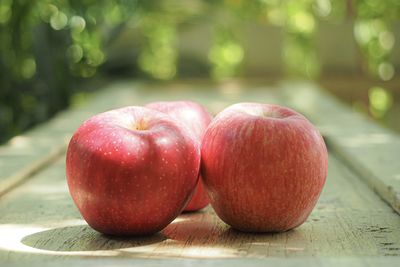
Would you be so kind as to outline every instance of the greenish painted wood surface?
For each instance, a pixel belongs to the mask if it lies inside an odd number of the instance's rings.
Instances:
[[[400,261],[400,221],[398,215],[335,157],[331,154],[330,161],[329,174],[326,187],[316,208],[306,223],[295,230],[280,234],[244,234],[231,229],[216,217],[210,207],[202,212],[181,215],[169,226],[160,233],[153,236],[140,238],[110,238],[95,232],[81,219],[69,196],[64,176],[65,166],[62,158],[26,183],[4,196],[0,204],[0,262],[23,262],[62,261],[68,258],[79,259],[98,257],[110,258],[151,259],[179,258],[186,259],[224,259],[228,258],[249,259],[264,259],[268,262],[270,257],[282,258],[313,257],[321,259],[326,258],[354,258],[390,256],[393,261]]]
[[[283,100],[285,103],[305,113],[321,130],[332,150],[351,168],[358,173],[363,180],[400,214],[400,137],[388,130],[379,126],[375,123],[360,114],[352,112],[350,108],[335,99],[314,84],[303,82],[291,83],[287,82],[281,84]]]
[[[213,90],[209,83],[202,85],[198,83],[195,88],[187,85],[174,84],[172,85],[146,85],[139,82],[125,81],[112,83],[90,97],[90,100],[84,105],[61,113],[47,123],[39,126],[24,134],[13,138],[6,144],[0,147],[0,196],[30,177],[39,170],[52,162],[57,156],[61,156],[65,150],[71,135],[84,120],[97,113],[119,107],[131,105],[141,105],[151,101],[174,99],[192,99],[208,105],[215,114],[224,107],[238,100],[237,93],[243,89],[236,86],[226,86]],[[273,94],[264,94],[260,92],[263,97],[269,96],[273,99]],[[252,100],[258,99],[256,95],[250,95],[249,99]]]
[[[96,266],[100,264],[110,266],[180,266],[184,265],[259,266],[373,266],[379,264],[397,267],[400,263],[400,217],[371,188],[363,174],[345,161],[344,152],[335,148],[338,142],[328,129],[335,124],[342,125],[340,120],[331,120],[332,114],[324,114],[324,109],[309,110],[317,103],[298,105],[288,86],[280,84],[270,87],[254,84],[226,83],[222,85],[211,85],[207,83],[141,84],[127,81],[111,84],[85,105],[56,117],[50,122],[27,134],[34,146],[36,139],[47,132],[46,139],[52,146],[36,154],[35,159],[47,157],[51,158],[23,179],[25,183],[16,185],[0,198],[0,266],[11,266],[28,265],[33,266],[51,265]],[[295,230],[279,234],[244,234],[231,229],[216,217],[211,207],[201,212],[182,215],[160,233],[150,237],[134,238],[111,238],[95,232],[82,220],[69,195],[66,184],[64,159],[65,141],[82,121],[92,114],[119,106],[138,105],[157,100],[170,100],[174,99],[192,99],[204,104],[214,113],[235,102],[253,101],[291,105],[304,112],[317,123],[333,146],[330,150],[329,176],[321,198],[307,222]],[[15,171],[29,167],[31,163],[27,160],[15,164]],[[9,153],[17,153],[9,144],[3,149]],[[330,98],[325,93],[319,101],[330,102]],[[0,159],[2,165],[12,160],[6,157]],[[331,124],[323,124],[322,118],[328,118]],[[54,148],[60,149],[55,155],[49,156]],[[33,136],[34,131],[39,131],[38,137]],[[305,95],[297,94],[303,99]]]
[[[22,135],[14,137],[6,144],[0,147],[0,196],[19,184],[50,163],[57,157],[62,155],[65,151],[67,143],[71,135],[82,122],[87,118],[97,113],[120,106],[127,93],[131,96],[130,92],[139,84],[131,83],[129,87],[118,86],[111,88],[106,88],[95,95],[86,105],[63,112],[59,114],[47,123],[39,126]]]

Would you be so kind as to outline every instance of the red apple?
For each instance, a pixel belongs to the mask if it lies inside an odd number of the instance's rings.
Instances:
[[[116,235],[141,235],[154,233],[162,229],[179,215],[187,203],[198,181],[198,175],[200,163],[200,153],[198,145],[193,139],[187,128],[179,122],[160,112],[142,107],[127,107],[96,115],[82,124],[75,133],[69,143],[66,160],[66,170],[68,186],[72,197],[83,217],[91,227],[102,233]]]
[[[207,127],[210,123],[212,119],[211,115],[206,109],[206,108],[197,103],[189,101],[174,101],[166,102],[161,101],[147,104],[146,107],[160,111],[165,113],[171,116],[186,125],[190,130],[194,137],[200,144],[205,131]],[[190,201],[185,208],[184,211],[193,211],[201,209],[205,207],[209,204],[209,199],[206,192],[200,174],[200,178],[193,195]]]
[[[228,224],[239,230],[253,232],[277,232],[289,230],[302,224],[308,217],[315,205],[321,192],[327,176],[328,156],[324,141],[317,129],[303,116],[289,108],[273,105],[254,103],[241,103],[230,106],[216,116],[204,135],[201,149],[203,178],[210,197],[211,204],[219,217]]]

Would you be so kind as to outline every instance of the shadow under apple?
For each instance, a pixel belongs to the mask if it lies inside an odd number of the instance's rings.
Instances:
[[[200,214],[193,214],[187,217],[183,220],[177,220],[173,222],[166,228],[162,232],[167,238],[185,244],[185,246],[191,245],[200,248],[230,248],[230,255],[243,256],[249,255],[256,256],[266,256],[270,252],[279,250],[286,254],[302,254],[304,250],[309,249],[303,245],[307,243],[307,238],[304,229],[298,228],[281,233],[252,233],[239,231],[222,222],[215,214],[209,213],[204,213]]]
[[[21,241],[24,245],[39,249],[53,251],[86,251],[109,250],[121,249],[144,246],[164,241],[166,238],[163,234],[157,233],[149,236],[137,237],[121,237],[105,235],[94,230],[87,225],[80,225],[78,226],[72,226],[56,228],[35,233],[24,237]]]
[[[128,256],[140,251],[140,255],[144,253],[142,249],[138,250],[129,250],[129,248],[138,248],[168,241],[165,246],[159,247],[158,252],[162,254],[164,247],[166,252],[170,253],[176,247],[180,252],[183,246],[190,249],[183,250],[181,257],[188,251],[192,257],[195,249],[202,251],[208,251],[211,249],[221,249],[221,257],[225,255],[231,256],[244,256],[248,255],[257,256],[264,256],[269,254],[268,250],[279,250],[283,251],[293,250],[294,255],[302,252],[306,248],[300,245],[308,242],[303,230],[297,229],[282,233],[246,233],[234,229],[224,223],[212,212],[208,210],[199,212],[182,214],[163,230],[153,235],[140,237],[119,237],[104,235],[94,230],[87,225],[72,226],[56,228],[35,233],[24,237],[21,241],[24,245],[43,250],[54,251],[69,251],[69,252],[80,251],[120,250]],[[153,250],[149,250],[145,255],[151,254]]]

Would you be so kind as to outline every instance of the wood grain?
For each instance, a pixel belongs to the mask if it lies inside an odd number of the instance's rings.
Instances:
[[[237,83],[226,83],[222,85],[210,86],[210,83],[193,85],[192,83],[152,84],[145,84],[130,80],[111,83],[90,96],[90,100],[84,105],[62,112],[47,123],[43,124],[24,134],[13,138],[6,144],[0,147],[0,197],[15,187],[24,182],[65,152],[67,144],[72,134],[82,122],[94,114],[115,108],[133,105],[142,105],[151,101],[170,100],[194,100],[209,106],[212,111],[216,113],[225,107],[240,100],[247,101],[267,98],[274,101],[276,94],[272,88],[251,90],[245,93],[241,84]]]
[[[62,156],[65,151],[66,147],[71,135],[82,122],[89,117],[97,113],[119,106],[128,93],[132,97],[132,91],[127,88],[135,88],[139,84],[131,82],[129,87],[117,86],[113,85],[113,88],[105,88],[92,96],[90,101],[86,105],[78,107],[62,112],[48,122],[37,127],[29,131],[22,135],[16,136],[4,145],[0,146],[0,197],[13,188],[17,186],[48,165],[58,157]]]
[[[93,230],[82,220],[69,195],[65,179],[64,153],[62,149],[54,156],[24,178],[25,183],[8,191],[0,200],[0,266],[44,266],[48,265],[95,266],[184,266],[188,265],[255,266],[375,266],[380,263],[389,266],[400,266],[400,217],[371,190],[365,182],[372,178],[368,170],[368,178],[354,166],[345,162],[353,160],[366,165],[373,174],[377,164],[372,164],[374,156],[366,162],[362,153],[376,151],[382,153],[378,140],[367,150],[361,150],[348,154],[344,148],[346,135],[340,136],[341,128],[350,137],[356,133],[347,129],[357,125],[358,116],[348,122],[345,115],[333,108],[342,108],[331,103],[329,96],[309,95],[302,93],[303,87],[296,87],[296,92],[286,86],[251,85],[233,81],[218,85],[206,83],[138,84],[127,80],[112,84],[95,96],[86,105],[63,113],[50,122],[28,133],[33,152],[30,159],[23,160],[19,153],[24,150],[7,145],[0,150],[6,156],[0,159],[0,166],[10,166],[7,178],[30,165],[34,159],[49,157],[51,146],[65,148],[65,142],[80,123],[94,113],[116,107],[139,105],[153,101],[185,99],[197,101],[204,104],[214,113],[233,103],[249,101],[286,104],[298,108],[316,122],[328,139],[330,146],[329,176],[320,200],[307,222],[297,229],[280,234],[247,234],[233,230],[219,219],[210,207],[200,212],[183,214],[161,232],[153,236],[117,238],[103,235]],[[398,169],[398,165],[382,171],[383,177],[392,171]],[[44,149],[40,150],[34,144],[43,139]],[[0,179],[0,185],[7,179]],[[337,117],[333,113],[343,114]]]
[[[73,259],[91,259],[98,257],[113,259],[129,258],[140,259],[256,259],[312,257],[319,258],[354,258],[392,256],[393,260],[400,261],[400,221],[397,215],[333,155],[330,156],[329,175],[325,189],[317,206],[307,222],[297,229],[280,234],[246,234],[232,229],[221,221],[214,213],[210,207],[201,212],[183,214],[160,233],[149,237],[116,238],[100,234],[90,228],[80,217],[68,193],[64,175],[65,167],[62,159],[23,185],[4,196],[0,204],[0,262],[6,263],[19,262],[45,262],[57,260],[61,261]]]

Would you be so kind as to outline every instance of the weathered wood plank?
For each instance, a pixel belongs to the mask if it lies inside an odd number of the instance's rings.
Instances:
[[[220,264],[224,266],[300,266],[370,266],[381,264],[396,266],[400,265],[400,221],[398,215],[364,184],[364,174],[351,164],[352,169],[357,170],[357,175],[347,168],[335,155],[346,158],[347,149],[337,145],[347,138],[339,133],[343,129],[349,138],[354,133],[347,129],[357,125],[358,116],[347,122],[345,113],[338,117],[331,116],[333,111],[341,114],[336,102],[301,93],[305,86],[298,86],[294,89],[285,85],[282,90],[260,86],[246,86],[233,82],[221,85],[176,83],[160,85],[140,84],[128,81],[112,84],[97,95],[85,106],[61,114],[49,123],[30,132],[17,142],[0,149],[6,156],[10,170],[8,176],[15,175],[15,171],[28,168],[29,159],[22,160],[24,150],[32,160],[51,154],[50,144],[59,149],[41,165],[24,175],[26,183],[21,184],[0,199],[0,265],[12,266],[27,265],[34,266],[50,264],[81,266],[114,265],[147,266],[179,266],[191,264],[206,266]],[[160,233],[149,237],[135,238],[115,238],[102,235],[91,229],[80,217],[69,196],[66,185],[63,153],[66,143],[72,133],[84,119],[98,112],[120,106],[138,105],[157,100],[173,100],[177,99],[194,100],[204,104],[214,113],[235,102],[253,101],[271,103],[288,104],[302,111],[319,125],[332,147],[327,184],[316,208],[306,223],[295,230],[280,234],[245,234],[231,229],[217,218],[210,207],[202,212],[182,215]],[[12,157],[22,159],[12,166]],[[379,137],[374,137],[372,144],[380,143]],[[0,168],[4,167],[5,161],[0,156]],[[30,146],[10,147],[22,144],[27,141]],[[40,148],[39,144],[43,145],[41,152],[36,153]],[[7,179],[0,180],[0,186]]]
[[[38,262],[28,262],[12,263],[6,266],[13,267],[39,267],[56,266],[96,267],[100,266],[125,267],[151,267],[180,266],[196,266],[209,267],[218,266],[241,267],[245,266],[252,267],[302,267],[314,266],[325,267],[335,266],[346,267],[373,267],[377,266],[394,267],[398,267],[399,263],[397,258],[388,257],[382,258],[370,257],[356,258],[352,257],[334,258],[298,257],[296,258],[287,258],[283,260],[280,258],[254,259],[249,258],[223,259],[165,259],[161,260],[157,259],[141,259],[113,258],[91,258],[75,259],[67,258],[62,261]]]
[[[88,117],[96,113],[107,110],[120,105],[126,98],[127,94],[131,96],[134,88],[138,86],[138,83],[130,83],[130,86],[119,86],[113,85],[113,88],[106,88],[94,95],[87,105],[62,112],[48,122],[33,129],[22,135],[14,137],[6,144],[0,147],[0,197],[8,191],[23,182],[44,167],[49,164],[56,158],[62,155],[66,148],[67,143],[71,135],[80,124]]]
[[[377,266],[396,267],[400,264],[396,258],[387,257],[383,258],[370,257],[356,258],[352,257],[334,258],[299,257],[295,258],[288,258],[284,260],[280,258],[256,259],[245,258],[235,259],[165,259],[161,260],[157,259],[142,259],[112,258],[93,258],[75,259],[67,258],[62,261],[52,262],[28,262],[12,263],[6,266],[15,267],[39,267],[56,266],[96,267],[100,266],[125,267],[151,267],[180,266],[198,266],[207,267],[218,266],[241,267],[245,266],[252,267],[289,267],[312,266],[327,267],[331,266],[350,267],[373,267]]]
[[[271,89],[253,90],[245,94],[242,87],[236,83],[226,84],[212,88],[209,83],[195,85],[184,83],[177,83],[158,85],[146,84],[129,80],[109,84],[102,90],[92,95],[91,99],[85,105],[62,112],[50,121],[33,129],[22,135],[14,137],[6,144],[0,147],[0,197],[13,188],[19,185],[41,169],[52,162],[56,158],[62,155],[72,134],[85,119],[97,113],[119,107],[133,105],[142,105],[152,101],[189,99],[208,105],[215,114],[226,106],[242,99],[259,99],[259,97],[274,99],[276,92]]]
[[[363,180],[400,214],[400,137],[387,129],[381,127],[360,114],[353,112],[346,106],[319,88],[314,84],[305,82],[287,82],[282,84],[282,92],[285,96],[283,101],[289,105],[304,112],[322,131],[326,139],[332,150],[336,153],[354,170],[355,170]]]
[[[6,263],[21,262],[37,263],[58,261],[91,259],[95,257],[107,258],[111,261],[125,258],[134,259],[169,259],[173,258],[218,260],[218,265],[231,266],[232,262],[221,259],[239,259],[244,263],[253,259],[264,259],[266,263],[283,265],[277,258],[290,259],[293,264],[306,264],[319,265],[327,259],[333,259],[332,266],[343,258],[349,258],[349,263],[360,264],[364,261],[363,257],[375,257],[392,256],[388,263],[400,262],[400,221],[397,214],[339,161],[331,154],[327,185],[316,208],[306,223],[295,230],[280,234],[245,234],[231,229],[216,217],[211,207],[202,212],[183,214],[160,233],[149,237],[135,238],[115,238],[102,235],[91,229],[80,217],[68,193],[64,174],[65,168],[63,158],[27,182],[4,196],[0,205],[0,262]],[[184,261],[170,261],[178,266],[188,264]],[[140,260],[136,263],[144,263]]]

